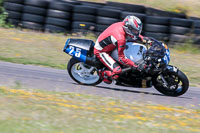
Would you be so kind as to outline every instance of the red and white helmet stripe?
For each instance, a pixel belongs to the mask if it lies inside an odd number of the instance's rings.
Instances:
[[[138,17],[134,16],[128,16],[122,21],[126,24],[124,24],[124,29],[126,33],[132,36],[139,36],[142,30],[142,23],[140,19]]]

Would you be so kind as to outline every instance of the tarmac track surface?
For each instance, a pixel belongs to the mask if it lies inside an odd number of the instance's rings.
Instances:
[[[117,86],[113,84],[109,85],[102,83],[97,86],[88,86],[80,85],[76,83],[71,79],[66,70],[55,69],[38,66],[28,65],[17,64],[5,62],[0,62],[0,84],[2,85],[13,86],[17,84],[15,83],[19,83],[24,87],[47,90],[56,91],[73,92],[103,96],[104,97],[111,97],[117,99],[121,99],[126,101],[131,102],[135,101],[139,103],[141,102],[157,104],[177,106],[182,106],[190,108],[190,107],[199,108],[200,106],[200,88],[190,87],[188,91],[184,95],[177,97],[173,97],[165,96],[161,94],[153,88],[136,88]]]

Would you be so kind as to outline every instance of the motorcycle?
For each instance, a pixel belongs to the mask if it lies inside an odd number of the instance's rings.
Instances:
[[[163,94],[169,96],[179,96],[183,94],[188,90],[189,86],[189,81],[186,75],[180,70],[175,66],[169,65],[170,59],[170,52],[168,46],[162,42],[158,41],[151,37],[152,43],[151,47],[147,44],[144,45],[142,44],[131,42],[126,42],[126,48],[124,51],[125,56],[131,60],[138,65],[137,70],[131,68],[126,66],[121,65],[122,72],[119,77],[116,81],[116,85],[123,86],[142,88],[153,87],[158,91]],[[63,51],[73,57],[69,61],[67,67],[68,72],[71,78],[76,82],[80,84],[87,85],[97,85],[101,83],[103,79],[98,75],[99,70],[105,70],[107,69],[93,53],[94,47],[94,43],[92,40],[80,39],[68,39],[64,47]],[[110,55],[114,59],[118,62],[118,52],[116,48]]]

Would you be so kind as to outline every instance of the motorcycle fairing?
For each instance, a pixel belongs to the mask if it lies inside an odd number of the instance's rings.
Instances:
[[[68,39],[66,42],[65,46],[64,47],[63,51],[68,54],[80,61],[85,63],[87,59],[87,57],[93,53],[94,42],[92,40],[80,39]]]
[[[168,65],[170,61],[170,53],[169,48],[165,48],[166,52],[165,50],[165,55],[162,59],[165,63],[166,64]],[[162,43],[163,46],[166,44]]]
[[[166,68],[168,72],[170,72],[177,73],[179,69],[178,68],[174,66],[168,65]]]
[[[143,53],[147,50],[146,46],[143,45],[138,43],[127,42],[126,45],[126,49],[124,51],[124,55],[135,63],[139,64],[142,60],[143,62]],[[111,54],[111,57],[117,61],[118,59],[118,52],[116,48]]]
[[[134,62],[138,64],[142,61],[143,61],[143,53],[147,50],[146,46],[143,45],[138,43],[133,43],[129,42],[127,43],[126,44],[126,49],[124,51],[125,56]]]

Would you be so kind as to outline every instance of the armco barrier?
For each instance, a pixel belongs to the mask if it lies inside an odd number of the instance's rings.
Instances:
[[[140,5],[127,4],[123,3],[113,2],[99,3],[82,1],[68,0],[8,0],[4,0],[4,6],[8,14],[8,21],[16,26],[20,26],[24,28],[50,32],[93,32],[100,33],[104,30],[111,24],[115,22],[121,21],[128,15],[134,15],[140,18],[143,23],[143,30],[142,34],[146,36],[150,36],[162,41],[169,41],[171,44],[176,43],[182,43],[190,37],[194,42],[195,43],[200,45],[200,18],[194,17],[188,17],[184,14],[169,12]],[[190,36],[192,35],[192,39]]]

